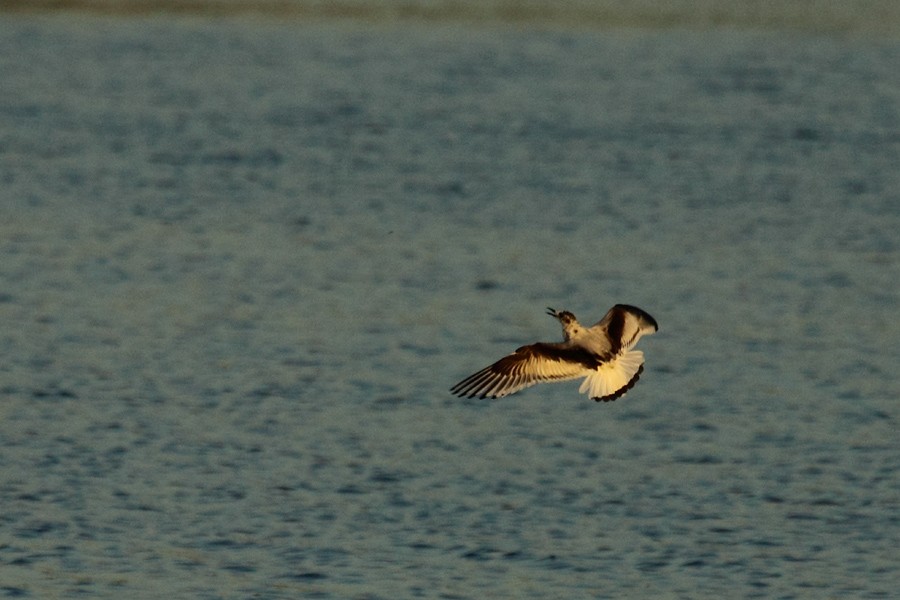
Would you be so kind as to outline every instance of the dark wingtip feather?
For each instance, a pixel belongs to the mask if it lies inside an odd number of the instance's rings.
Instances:
[[[657,322],[650,314],[636,306],[625,304],[618,304],[613,307],[636,315],[653,326],[654,330],[658,332],[658,326]]]

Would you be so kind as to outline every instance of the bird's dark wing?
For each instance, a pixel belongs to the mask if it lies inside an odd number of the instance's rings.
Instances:
[[[597,357],[579,347],[566,343],[537,343],[519,348],[513,353],[464,379],[451,388],[451,392],[461,397],[498,398],[511,394],[538,383],[571,379],[585,376],[597,365]]]
[[[658,326],[654,318],[641,309],[630,305],[618,304],[609,310],[603,318],[591,328],[592,332],[598,330],[603,331],[608,341],[610,355],[614,356],[626,352],[631,349],[642,335],[648,335],[654,333],[658,330]]]

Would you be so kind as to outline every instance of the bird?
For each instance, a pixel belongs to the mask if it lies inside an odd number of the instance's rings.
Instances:
[[[552,382],[583,378],[579,391],[597,402],[617,400],[634,386],[643,371],[644,358],[643,351],[631,350],[641,337],[658,331],[657,321],[644,310],[632,305],[616,304],[594,326],[586,327],[580,324],[573,313],[565,310],[559,311],[548,307],[547,312],[562,324],[563,342],[540,342],[520,347],[504,358],[460,381],[449,390],[455,395],[467,398],[501,398],[542,382]]]

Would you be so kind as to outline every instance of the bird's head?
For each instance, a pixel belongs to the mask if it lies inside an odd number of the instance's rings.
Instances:
[[[551,308],[548,308],[548,314],[559,320],[563,331],[564,340],[567,341],[579,335],[583,332],[583,329],[577,320],[574,314],[568,311],[557,311]]]
[[[557,311],[554,309],[548,307],[547,314],[559,320],[564,327],[569,324],[577,321],[574,314],[568,311]]]

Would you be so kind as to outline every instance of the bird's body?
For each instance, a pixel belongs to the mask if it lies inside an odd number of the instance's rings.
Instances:
[[[648,313],[634,306],[619,304],[609,310],[602,320],[591,327],[583,327],[571,312],[548,309],[548,313],[559,320],[563,329],[564,341],[556,343],[541,342],[520,347],[513,353],[456,384],[450,391],[461,397],[498,398],[514,393],[538,383],[584,378],[579,391],[598,401],[610,401],[619,398],[636,383],[643,369],[643,352],[631,349],[641,337],[658,331],[657,323]]]

